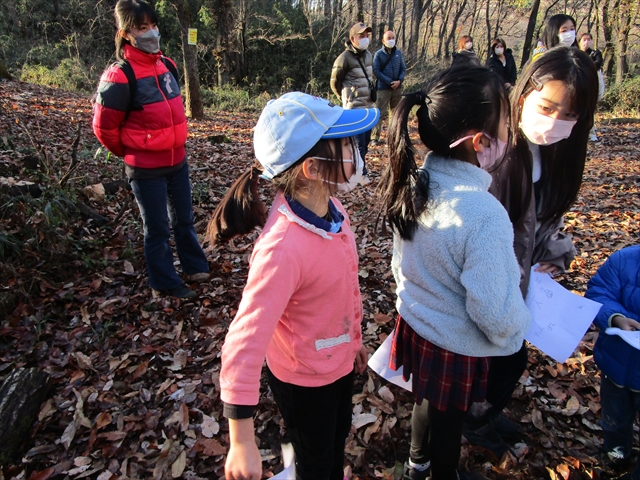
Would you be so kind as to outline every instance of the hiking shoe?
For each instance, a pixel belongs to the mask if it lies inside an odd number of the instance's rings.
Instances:
[[[198,295],[195,291],[191,290],[187,285],[183,284],[183,285],[171,289],[159,290],[153,290],[153,296],[159,296],[166,295],[178,298],[185,299],[191,299],[197,297]]]
[[[463,425],[463,434],[469,443],[473,445],[482,447],[494,453],[499,460],[510,448],[509,445],[505,442],[490,422],[485,425],[475,430],[470,429]]]
[[[630,465],[631,457],[630,455],[625,457],[622,447],[619,446],[607,451],[607,457],[616,468],[625,468]]]
[[[209,279],[211,273],[207,272],[199,272],[197,273],[187,275],[184,277],[187,282],[191,283],[198,282],[196,283],[201,283]]]
[[[504,439],[509,439],[514,440],[518,438],[520,434],[520,429],[518,425],[507,418],[504,414],[501,413],[496,416],[490,419],[489,422],[493,427],[496,432]]]
[[[419,470],[411,466],[408,461],[405,464],[402,480],[426,480],[430,479],[430,462],[425,463],[426,467],[424,470]]]

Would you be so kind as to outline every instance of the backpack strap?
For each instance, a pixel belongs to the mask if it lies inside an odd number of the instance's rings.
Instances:
[[[129,104],[125,118],[125,121],[131,111],[136,110],[142,110],[141,106],[136,106],[135,101],[137,89],[137,83],[133,69],[129,62],[125,60],[121,60],[116,64],[123,72],[128,80],[130,96]]]
[[[115,64],[123,71],[128,81],[130,94],[130,99],[128,109],[125,117],[125,121],[131,111],[139,111],[143,110],[143,107],[135,104],[137,89],[137,81],[131,64],[126,60],[121,60]],[[179,86],[180,86],[179,76],[176,66],[166,57],[162,56],[161,60],[166,67],[172,74]]]

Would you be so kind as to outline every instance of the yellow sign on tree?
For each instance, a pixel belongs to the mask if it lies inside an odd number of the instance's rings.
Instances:
[[[188,44],[191,45],[196,45],[197,43],[197,29],[188,28]]]

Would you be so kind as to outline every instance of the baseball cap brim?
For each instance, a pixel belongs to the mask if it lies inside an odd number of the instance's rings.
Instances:
[[[344,110],[338,119],[322,136],[323,139],[339,138],[354,136],[371,130],[379,122],[380,112],[377,108],[361,108],[359,109],[352,109]]]

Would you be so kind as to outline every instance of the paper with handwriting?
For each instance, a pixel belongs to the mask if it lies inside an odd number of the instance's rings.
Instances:
[[[601,307],[601,304],[569,291],[551,278],[548,274],[534,271],[538,264],[532,268],[526,303],[531,313],[532,321],[529,331],[524,338],[558,362],[563,363],[571,356]]]

